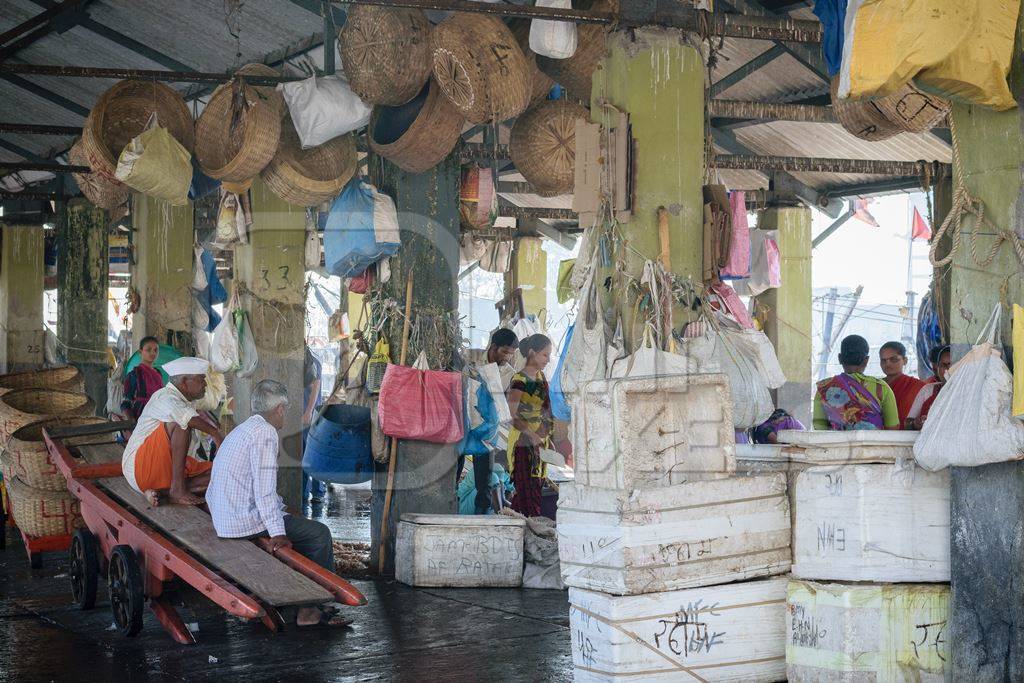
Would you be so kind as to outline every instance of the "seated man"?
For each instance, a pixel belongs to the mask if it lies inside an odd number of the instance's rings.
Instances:
[[[129,484],[136,490],[144,494],[151,505],[156,505],[165,494],[171,503],[196,505],[204,503],[200,495],[208,485],[212,463],[200,461],[194,457],[199,441],[194,437],[193,430],[198,430],[210,435],[216,444],[221,444],[222,434],[213,424],[199,416],[193,402],[202,398],[206,390],[206,373],[209,363],[199,358],[183,357],[165,364],[163,368],[171,381],[153,394],[145,405],[125,448],[122,460],[122,471]]]
[[[813,410],[813,427],[817,430],[865,430],[884,429],[891,430],[900,428],[898,410],[892,389],[882,380],[864,375],[870,353],[868,341],[859,335],[851,335],[842,339],[839,356],[844,372],[818,383]]]
[[[273,551],[289,546],[329,571],[334,572],[332,537],[329,529],[320,522],[285,513],[283,502],[276,489],[277,483],[279,439],[278,431],[283,428],[289,399],[285,385],[273,380],[263,380],[252,391],[251,402],[252,416],[232,430],[218,450],[206,496],[214,527],[220,538],[238,538],[269,537]],[[301,627],[320,623],[343,624],[346,620],[327,613],[316,607],[306,607],[298,611],[297,622]]]
[[[895,341],[891,341],[882,345],[879,352],[880,367],[885,375],[885,381],[892,390],[896,400],[901,429],[907,428],[909,412],[918,394],[924,385],[922,381],[903,372],[908,360],[906,347],[902,343]]]

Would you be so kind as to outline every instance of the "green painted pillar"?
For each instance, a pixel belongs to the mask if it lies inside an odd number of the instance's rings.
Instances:
[[[64,205],[58,227],[57,249],[58,255],[58,338],[59,354],[69,363],[79,368],[84,375],[87,394],[95,401],[98,413],[105,412],[107,371],[109,366],[107,346],[108,334],[108,291],[109,269],[108,246],[108,213],[84,200],[73,200]]]
[[[541,237],[523,237],[516,240],[512,258],[512,266],[510,271],[511,289],[522,288],[524,307],[527,314],[539,315],[547,306],[546,288],[547,284],[547,253],[543,250]]]
[[[432,369],[451,369],[455,361],[456,349],[453,335],[457,333],[457,276],[459,268],[459,196],[460,166],[457,154],[452,154],[430,171],[420,174],[407,173],[385,160],[371,155],[369,167],[371,177],[379,190],[393,197],[398,211],[402,248],[391,264],[392,279],[384,288],[384,295],[397,303],[398,310],[404,310],[407,277],[413,276],[413,327],[421,329],[410,342],[406,364],[413,364],[421,350],[425,350]],[[457,510],[455,494],[457,453],[455,446],[413,441],[401,441],[398,448],[392,500],[388,516],[385,573],[394,573],[394,543],[398,521],[403,513],[454,514]],[[388,474],[387,465],[378,465],[372,483],[371,522],[371,567],[377,569]],[[398,362],[401,348],[402,318],[395,315],[388,327],[393,362]],[[432,330],[436,326],[450,325],[451,333],[441,340]]]
[[[811,216],[810,209],[805,207],[772,207],[760,211],[756,229],[776,230],[781,259],[782,287],[770,289],[758,296],[756,308],[764,322],[764,330],[776,349],[781,367],[787,379],[787,383],[776,391],[776,406],[785,409],[808,426],[811,418],[812,370],[812,347]]]
[[[657,259],[660,251],[657,211],[661,205],[669,211],[671,270],[681,277],[692,277],[699,286],[701,280],[703,203],[702,192],[704,169],[704,64],[698,51],[685,43],[683,33],[662,29],[641,29],[609,35],[609,54],[594,75],[591,112],[593,120],[609,127],[615,119],[614,109],[602,105],[607,104],[627,113],[632,130],[636,162],[635,197],[631,220],[620,227],[626,243],[625,252],[627,271],[636,278],[640,275],[644,259]],[[632,330],[633,300],[620,301],[627,334]]]
[[[951,467],[951,557],[952,591],[949,628],[946,637],[952,650],[951,680],[1019,680],[1024,670],[1024,586],[1019,579],[1024,557],[1020,520],[1024,517],[1024,463],[1018,460],[971,468]],[[1014,232],[1019,240],[1024,234],[1024,118],[1019,107],[1002,113],[958,103],[951,114],[959,152],[957,163],[969,192],[984,204],[984,214],[999,229]],[[950,265],[939,269],[940,278],[948,278],[949,298],[944,307],[949,320],[954,362],[976,341],[995,305],[1003,307],[1002,344],[1009,344],[1011,310],[1014,303],[1024,305],[1024,269],[1009,243],[1003,243],[990,264],[979,264],[972,255],[969,233],[974,223],[967,218],[962,242]],[[1024,68],[1022,64],[1022,30],[1019,22],[1009,85],[1019,103],[1024,99]],[[976,253],[983,261],[995,239],[987,227],[978,238]],[[1007,452],[1007,460],[1020,456]]]
[[[26,225],[2,224],[0,228],[0,330],[3,334],[3,340],[0,344],[0,372],[14,372],[38,368],[44,363],[43,350],[44,327],[43,320],[44,238],[42,225]]]
[[[279,457],[278,490],[289,509],[302,510],[301,450],[302,446],[303,373],[305,334],[305,266],[304,261],[305,209],[286,203],[271,192],[258,178],[251,187],[253,218],[248,245],[235,246],[233,286],[240,294],[240,304],[247,311],[259,357],[258,367],[250,377],[234,379],[235,420],[239,423],[251,415],[250,402],[252,388],[262,379],[274,379],[287,385],[291,399],[282,433],[282,446]]]
[[[172,206],[163,201],[136,193],[133,198],[133,228],[132,241],[134,261],[131,271],[133,285],[140,294],[140,308],[133,316],[132,330],[135,346],[144,336],[155,336],[163,343],[171,344],[184,353],[194,353],[194,342],[192,337],[190,284],[193,272],[193,205]]]

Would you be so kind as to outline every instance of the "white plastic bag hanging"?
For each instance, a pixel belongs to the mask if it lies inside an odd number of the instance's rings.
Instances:
[[[239,366],[236,376],[242,378],[250,376],[256,369],[258,365],[258,356],[256,344],[249,324],[247,311],[237,308],[233,313],[233,318],[237,325],[237,334],[239,350]]]
[[[929,411],[928,418],[914,446],[914,458],[921,467],[933,472],[948,466],[975,466],[1024,458],[1024,424],[1011,416],[1012,390],[1012,377],[1003,359],[998,345],[1001,305],[997,304],[996,308],[974,347],[947,372],[947,379]]]
[[[202,263],[203,247],[195,245],[194,250],[193,275],[193,279],[191,284],[191,288],[198,291],[204,291],[209,285],[206,275],[205,269]]]
[[[651,376],[660,377],[698,372],[696,363],[684,356],[664,351],[656,346],[654,332],[650,325],[645,325],[641,345],[637,350],[628,356],[613,362],[609,376],[613,378]]]
[[[750,274],[747,282],[749,295],[756,296],[771,288],[781,287],[781,259],[777,243],[778,230],[750,230],[751,256]]]
[[[591,268],[587,279],[581,291],[581,304],[572,339],[563,364],[562,387],[564,393],[572,393],[577,391],[583,383],[592,380],[605,378],[607,370],[608,339],[609,335],[600,302],[595,277],[596,268]]]
[[[234,299],[232,299],[221,321],[214,330],[210,350],[210,364],[218,372],[225,373],[234,371],[240,367],[238,335],[231,308],[233,308]]]
[[[477,367],[478,374],[483,381],[494,400],[500,425],[511,423],[512,418],[505,391],[506,389],[499,366],[495,363],[490,363]]]
[[[282,92],[303,149],[314,147],[367,125],[373,108],[364,102],[353,92],[345,78],[339,74],[286,83],[282,87]]]
[[[314,271],[320,269],[321,265],[321,241],[314,220],[311,225],[307,220],[304,250],[304,255],[305,267],[307,271]]]
[[[555,59],[566,59],[573,56],[577,48],[577,29],[575,24],[571,22],[533,19],[531,23],[529,37],[529,47],[536,54]],[[536,7],[559,9],[572,9],[571,0],[536,0]]]

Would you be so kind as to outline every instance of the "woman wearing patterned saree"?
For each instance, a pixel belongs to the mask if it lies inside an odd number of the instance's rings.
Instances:
[[[814,404],[813,425],[815,430],[857,430],[900,429],[898,409],[892,389],[882,380],[864,375],[870,351],[868,343],[864,338],[857,335],[850,335],[843,339],[839,356],[844,372],[818,383]]]
[[[524,368],[512,378],[508,394],[508,401],[513,420],[508,439],[507,459],[516,493],[512,501],[512,508],[527,517],[539,516],[541,512],[541,499],[543,479],[546,475],[546,465],[540,459],[540,447],[549,440],[553,424],[550,404],[548,383],[543,371],[550,359],[551,341],[543,334],[534,334],[519,342],[519,350],[526,360]]]

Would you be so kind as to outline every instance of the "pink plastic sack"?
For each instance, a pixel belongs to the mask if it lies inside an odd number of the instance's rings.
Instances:
[[[458,373],[420,369],[424,364],[421,357],[416,366],[410,367],[388,364],[378,397],[378,417],[382,431],[387,435],[395,438],[425,441],[435,443],[456,443],[462,439],[464,431],[463,415],[462,376]]]
[[[750,329],[754,328],[753,321],[745,305],[733,289],[728,285],[724,283],[711,284],[711,289],[721,300],[726,310],[742,327]]]
[[[720,277],[733,279],[747,277],[750,271],[750,256],[751,250],[750,233],[745,198],[745,192],[741,190],[734,190],[729,196],[732,219],[730,249],[728,261],[720,273]]]
[[[776,241],[771,238],[767,238],[764,243],[767,263],[768,267],[768,276],[769,286],[775,288],[780,287],[782,283],[781,272],[781,257],[779,248]]]

